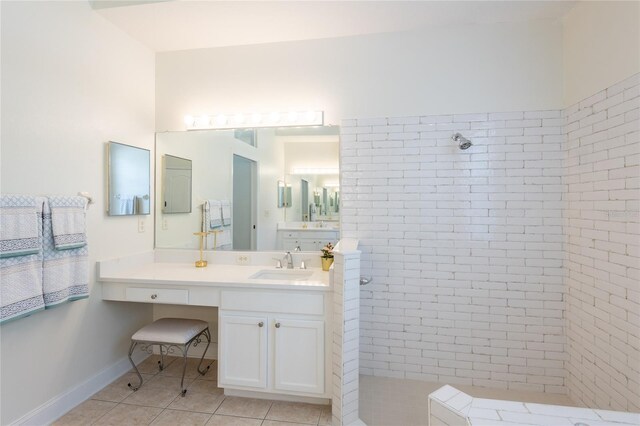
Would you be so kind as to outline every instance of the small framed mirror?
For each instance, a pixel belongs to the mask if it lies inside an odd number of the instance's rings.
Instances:
[[[191,213],[192,209],[192,161],[187,159],[166,154],[163,157],[163,186],[162,213],[166,214],[183,213]]]
[[[278,193],[277,208],[284,208],[291,207],[291,203],[292,193],[291,185],[286,183],[280,180],[278,182],[278,188],[277,195]]]
[[[150,150],[111,141],[107,144],[108,154],[108,196],[107,211],[110,216],[141,215],[150,215]]]

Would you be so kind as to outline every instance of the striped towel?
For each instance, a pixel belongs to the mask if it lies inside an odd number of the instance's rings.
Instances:
[[[221,202],[218,200],[209,200],[205,202],[205,223],[208,228],[207,230],[213,230],[218,228],[223,225],[221,213]]]
[[[44,262],[43,271],[43,288],[45,308],[53,307],[64,302],[86,298],[89,296],[88,279],[89,281],[88,246],[85,240],[83,245],[75,248],[65,248],[61,250],[56,248],[52,212],[48,202],[45,202],[43,210],[43,251]],[[59,198],[67,198],[66,204],[78,205],[76,198],[81,197],[52,197],[59,206],[65,202]]]
[[[0,198],[0,258],[4,258],[36,254],[40,251],[41,241],[39,238],[39,222],[36,204],[36,197],[19,195],[5,195]]]
[[[23,209],[28,205],[32,208],[36,226],[35,235],[36,248],[34,252],[0,258],[0,324],[5,322],[27,316],[44,309],[43,290],[43,279],[42,264],[43,260],[42,241],[42,213],[44,198],[14,195],[0,196],[0,207],[2,215],[0,221],[4,222],[5,216],[5,211],[14,209],[18,210]],[[30,218],[25,226],[33,226]],[[6,235],[2,226],[2,239]]]
[[[49,204],[51,212],[53,236],[55,248],[59,250],[64,250],[82,247],[86,245],[86,223],[85,212],[87,200],[85,197],[77,196],[53,196],[49,198]]]
[[[222,224],[226,227],[231,225],[231,203],[227,200],[223,200],[219,203],[221,203],[221,208]]]

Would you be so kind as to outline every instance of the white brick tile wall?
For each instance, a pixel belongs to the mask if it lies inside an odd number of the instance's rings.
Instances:
[[[351,424],[357,421],[359,417],[358,395],[359,389],[359,320],[360,314],[359,291],[360,267],[360,254],[356,250],[347,252],[336,252],[332,271],[333,301],[333,331],[332,384],[333,388],[332,409],[332,424],[338,426]]]
[[[363,274],[373,276],[374,282],[361,292],[361,338],[360,363],[361,373],[462,384],[557,392],[564,386],[563,294],[562,167],[564,134],[561,111],[514,112],[354,120],[343,121],[342,154],[343,236],[357,238],[361,241]],[[475,146],[462,152],[450,138],[456,131],[473,140]]]
[[[640,148],[638,113],[640,106],[639,79],[636,75],[565,110],[568,131],[564,179],[567,189],[565,196],[565,214],[567,293],[566,301],[567,369],[566,385],[571,398],[587,406],[640,412],[640,299],[638,301],[640,260],[640,236],[638,231],[640,194],[638,160]]]
[[[640,412],[640,85],[640,73],[563,110],[554,110],[345,120],[342,124],[342,227],[344,236],[361,239],[363,273],[374,276],[374,282],[361,292],[360,364],[362,373],[461,384],[550,392],[568,392],[574,400],[589,406]],[[450,135],[458,131],[475,142],[467,152],[458,150]]]

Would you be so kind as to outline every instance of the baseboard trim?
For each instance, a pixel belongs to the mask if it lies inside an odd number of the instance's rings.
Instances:
[[[76,406],[81,403],[128,371],[131,367],[128,357],[123,357],[115,363],[99,372],[85,381],[69,390],[53,398],[21,417],[9,424],[11,425],[40,424],[51,424]],[[149,354],[142,352],[137,352],[133,357],[136,364],[147,358]]]

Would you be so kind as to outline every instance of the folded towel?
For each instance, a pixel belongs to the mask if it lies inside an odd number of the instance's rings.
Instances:
[[[220,227],[223,225],[221,213],[221,202],[218,200],[209,200],[205,202],[205,223],[208,228],[207,230],[212,230]]]
[[[206,249],[229,250],[232,248],[231,243],[231,230],[228,228],[216,230],[219,231],[214,235],[214,233],[207,235],[205,243],[206,245]]]
[[[39,238],[39,215],[36,206],[36,197],[31,196],[13,195],[3,195],[0,199],[0,258],[29,255],[38,253],[42,242]],[[38,210],[42,210],[41,204]]]
[[[65,250],[86,246],[86,215],[85,211],[86,207],[87,199],[81,196],[53,196],[48,199],[51,212],[53,236],[55,248],[58,250]]]
[[[223,200],[219,203],[221,203],[221,210],[222,222],[223,226],[230,226],[231,224],[231,206],[229,201],[227,200]]]
[[[137,214],[145,215],[150,213],[150,198],[147,194],[142,196],[135,196],[133,200],[134,208],[134,213]]]
[[[0,205],[2,210],[15,208],[19,210],[25,207],[26,202],[34,208],[34,214],[36,222],[36,236],[37,248],[35,253],[11,257],[0,258],[0,274],[1,278],[0,293],[0,324],[5,322],[27,316],[44,308],[43,289],[43,275],[42,264],[43,260],[42,241],[42,210],[45,199],[37,197],[11,196],[0,196]],[[0,219],[4,223],[4,213]],[[4,225],[2,229],[4,240]],[[28,222],[31,227],[31,221]]]
[[[75,248],[60,250],[56,249],[54,237],[52,215],[49,203],[45,201],[43,211],[43,286],[45,308],[49,308],[65,302],[89,297],[88,279],[89,281],[88,247],[85,239],[85,245]]]
[[[133,195],[118,194],[115,201],[117,208],[118,213],[116,214],[123,215],[131,215],[135,214],[135,200]]]

